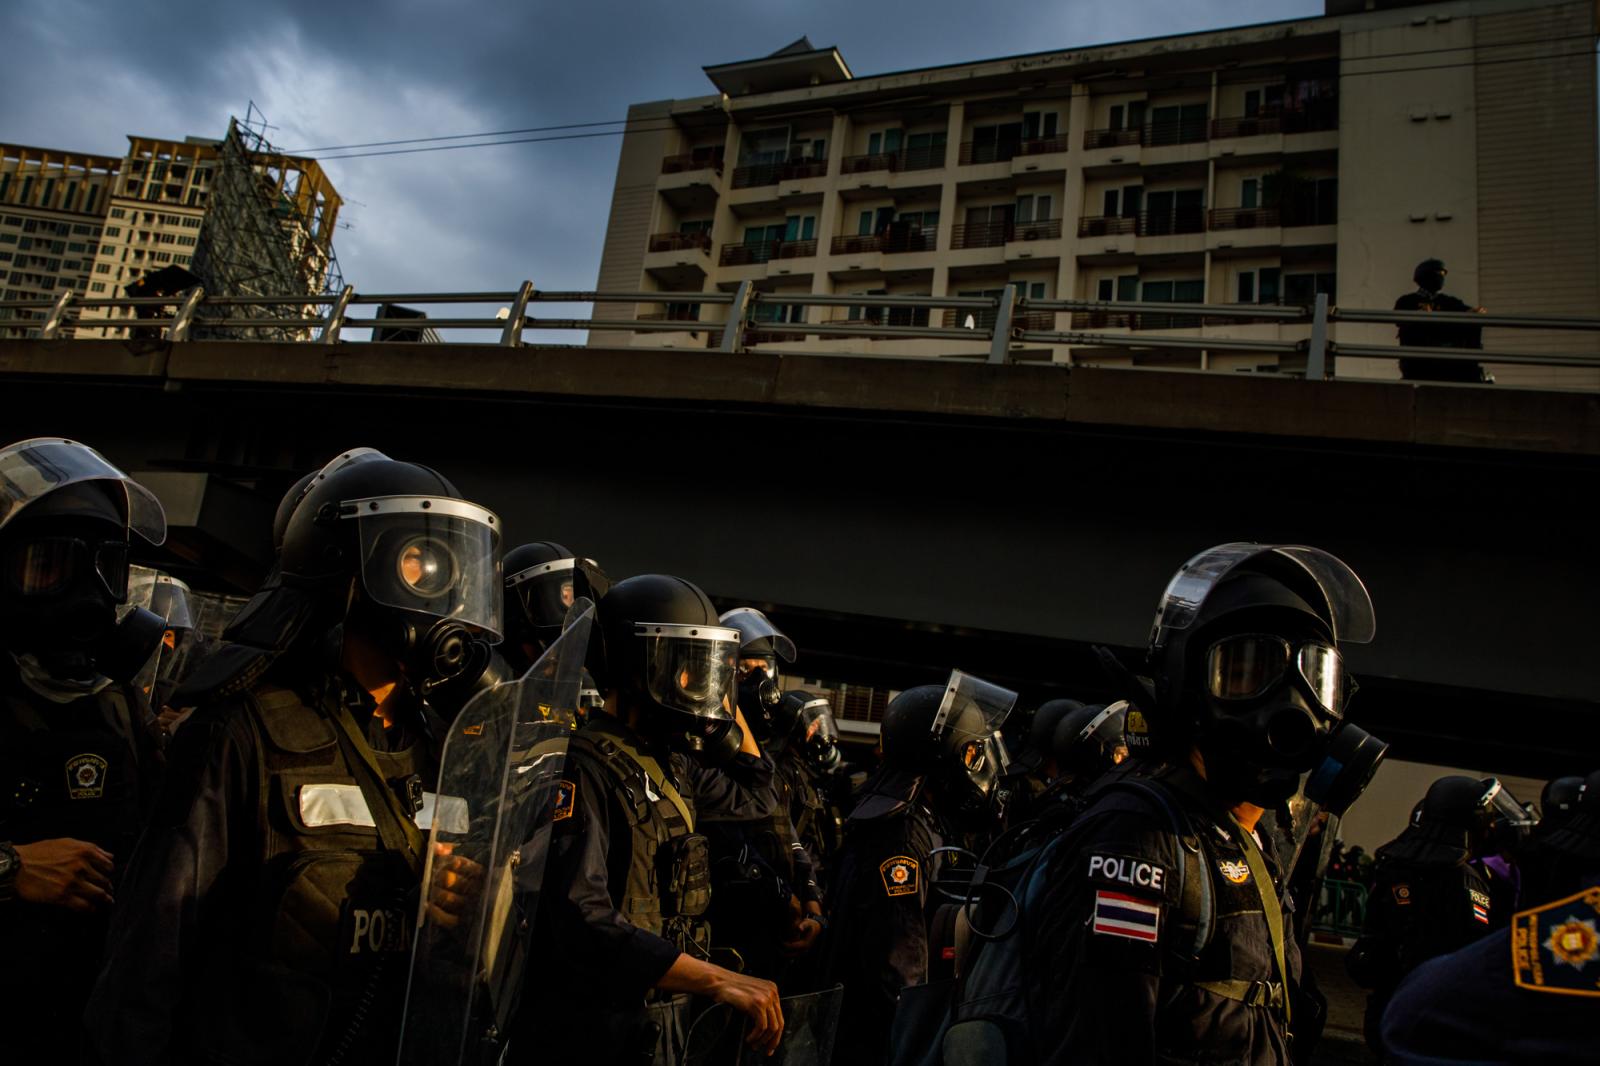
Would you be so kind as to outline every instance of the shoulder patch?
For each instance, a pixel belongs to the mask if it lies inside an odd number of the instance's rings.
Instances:
[[[1154,943],[1158,940],[1161,911],[1161,905],[1118,892],[1097,889],[1092,924],[1094,934]]]
[[[553,821],[559,821],[570,819],[574,812],[576,796],[576,782],[564,779],[558,782],[555,798]]]
[[[1219,871],[1228,882],[1237,885],[1246,883],[1250,877],[1250,870],[1247,862],[1240,860],[1218,860],[1217,865]]]
[[[1397,883],[1391,887],[1391,892],[1394,903],[1399,906],[1409,906],[1412,902],[1412,894],[1409,885],[1405,883]]]
[[[1511,926],[1512,962],[1516,986],[1536,992],[1600,998],[1600,930],[1596,927],[1600,914],[1600,888],[1584,891],[1541,907],[1516,913]]]
[[[1488,924],[1489,918],[1490,896],[1486,893],[1472,888],[1469,892],[1474,919],[1481,923]]]
[[[1094,852],[1089,855],[1087,873],[1090,878],[1159,893],[1164,890],[1166,870],[1161,864],[1141,858]]]
[[[879,868],[886,893],[889,897],[896,897],[916,894],[919,889],[920,868],[917,860],[908,856],[893,856],[881,863]]]
[[[103,796],[109,767],[108,761],[100,755],[93,753],[83,753],[70,758],[65,765],[69,798],[76,800],[99,798]]]

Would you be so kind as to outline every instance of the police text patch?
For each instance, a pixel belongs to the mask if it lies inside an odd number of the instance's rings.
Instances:
[[[1104,890],[1097,890],[1092,925],[1095,934],[1136,940],[1151,943],[1158,940],[1161,906],[1123,893]]]
[[[1164,867],[1157,863],[1135,858],[1105,854],[1094,854],[1089,857],[1088,874],[1091,879],[1097,879],[1124,884],[1130,887],[1160,892],[1163,888],[1165,877]]]
[[[1489,917],[1490,897],[1485,893],[1478,890],[1469,890],[1474,920],[1488,925]]]
[[[574,812],[576,792],[576,783],[568,780],[561,780],[558,784],[555,799],[553,821],[559,821],[571,818]]]
[[[887,896],[894,897],[917,894],[920,869],[917,861],[909,856],[895,856],[880,863],[880,872]]]

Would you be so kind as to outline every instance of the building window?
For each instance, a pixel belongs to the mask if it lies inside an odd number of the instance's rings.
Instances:
[[[1238,274],[1237,283],[1237,302],[1245,304],[1255,303],[1255,285],[1256,277],[1254,271],[1242,271]]]
[[[125,217],[125,211],[121,208],[112,208],[109,213],[111,218],[122,219]]]
[[[111,267],[109,263],[100,263],[95,265],[95,272],[98,273],[106,274],[110,273]]]
[[[98,282],[94,282],[90,284],[90,292],[102,293],[105,292],[107,287],[104,283]]]
[[[106,227],[104,235],[109,238],[116,237],[120,237],[121,232],[120,227],[109,226]]]
[[[1335,273],[1298,273],[1285,275],[1283,279],[1283,298],[1285,303],[1308,305],[1314,303],[1317,294],[1327,294],[1331,303],[1335,293]]]
[[[1037,221],[1049,221],[1052,217],[1053,198],[1049,195],[1022,195],[1016,200],[1015,219],[1016,223],[1027,223]]]
[[[1258,273],[1258,302],[1265,304],[1275,304],[1279,302],[1280,296],[1281,268],[1262,268]]]
[[[1241,208],[1255,208],[1259,206],[1259,179],[1252,178],[1243,180],[1241,187]]]

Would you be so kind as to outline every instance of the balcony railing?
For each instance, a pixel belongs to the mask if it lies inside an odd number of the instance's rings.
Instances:
[[[828,163],[826,159],[816,159],[783,162],[742,165],[733,170],[732,187],[736,189],[755,187],[777,184],[783,181],[826,176]]]
[[[818,246],[817,239],[770,241],[752,244],[724,244],[718,261],[723,267],[764,263],[776,259],[802,258],[816,255]]]
[[[944,314],[943,326],[948,329],[965,328],[967,319],[973,318],[973,330],[992,330],[997,318],[997,309],[970,311],[958,309],[947,309]],[[1033,332],[1044,332],[1056,330],[1055,313],[1047,311],[1019,311],[1013,314],[1012,325],[1014,331]]]
[[[1214,209],[1209,212],[1208,228],[1212,230],[1234,230],[1255,228],[1292,227],[1335,224],[1337,220],[1334,212],[1318,210],[1312,205],[1300,209],[1272,207]]]
[[[1136,216],[1087,216],[1079,218],[1078,237],[1093,237],[1136,233],[1138,220]]]
[[[677,321],[695,323],[699,323],[698,307],[690,309],[686,308],[676,308],[666,311],[645,313],[638,316],[638,321]]]
[[[710,234],[705,232],[669,232],[654,234],[649,238],[648,251],[653,252],[666,252],[693,249],[709,254],[712,244]]]
[[[686,153],[664,157],[660,173],[669,174],[687,172],[705,169],[714,169],[720,176],[722,172],[724,155],[720,149],[708,156],[704,153]]]
[[[1135,127],[1122,129],[1097,129],[1085,131],[1084,142],[1084,149],[1097,149],[1140,144],[1141,138],[1140,129]]]
[[[1213,139],[1244,137],[1269,134],[1313,132],[1338,129],[1338,100],[1314,101],[1306,107],[1286,111],[1266,112],[1253,116],[1243,116],[1217,119],[1212,122],[1211,135]]]
[[[1109,328],[1126,328],[1136,331],[1170,329],[1195,326],[1195,317],[1167,312],[1079,311],[1071,314],[1071,330],[1095,330]]]
[[[1050,219],[1027,222],[1002,221],[998,222],[972,223],[954,226],[952,245],[954,249],[993,247],[1016,241],[1030,241],[1059,238],[1062,232],[1061,219]]]
[[[929,147],[909,148],[896,151],[843,157],[841,161],[841,171],[844,175],[877,171],[901,172],[941,168],[946,165],[946,145]]]
[[[1149,123],[1143,126],[1125,129],[1104,129],[1086,131],[1084,147],[1090,149],[1137,145],[1148,147],[1203,142],[1208,139],[1208,124],[1204,121],[1180,119]]]
[[[851,313],[831,317],[826,321],[835,325],[855,323],[865,326],[922,327],[929,326],[929,307],[891,307],[864,306],[852,309]]]
[[[1067,138],[1064,134],[1051,137],[1017,141],[975,142],[963,142],[960,152],[960,165],[966,165],[1009,161],[1017,157],[1062,152],[1067,151]]]
[[[1204,232],[1206,227],[1206,210],[1199,207],[1189,208],[1177,208],[1166,211],[1147,211],[1140,214],[1137,233],[1141,237],[1199,233]]]
[[[831,253],[835,255],[846,255],[876,252],[891,254],[934,250],[936,246],[936,231],[926,230],[901,234],[892,232],[875,235],[849,235],[832,238]]]

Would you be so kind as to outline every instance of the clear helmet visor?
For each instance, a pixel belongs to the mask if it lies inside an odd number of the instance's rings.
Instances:
[[[1325,643],[1316,640],[1295,646],[1284,638],[1269,634],[1239,634],[1218,641],[1207,650],[1205,665],[1208,691],[1215,699],[1246,701],[1262,697],[1279,685],[1292,664],[1315,700],[1332,717],[1341,718],[1353,684],[1348,680],[1338,650]]]
[[[1495,778],[1486,796],[1493,822],[1520,830],[1531,830],[1536,824],[1537,818],[1528,805],[1522,803]]]
[[[793,662],[796,657],[796,649],[791,639],[776,628],[762,612],[754,608],[742,607],[725,612],[720,619],[722,625],[739,631],[741,648],[763,640],[768,641],[773,652],[785,662]],[[776,676],[776,668],[768,670],[769,676]],[[745,658],[764,657],[759,653]]]
[[[826,699],[818,699],[806,704],[800,711],[796,723],[796,731],[806,745],[818,745],[837,744],[839,738],[837,725],[831,711],[831,707]]]
[[[166,520],[161,504],[153,494],[86,445],[59,438],[37,438],[10,445],[0,450],[0,530],[19,515],[30,504],[57,490],[70,485],[93,481],[106,482],[120,498],[127,527],[153,546],[162,544],[166,537]]]
[[[382,497],[341,503],[341,517],[357,519],[364,591],[376,604],[452,620],[482,631],[490,642],[498,642],[502,634],[502,586],[498,551],[499,521],[492,513],[472,503],[447,497]]]
[[[560,625],[581,594],[576,582],[576,559],[568,558],[538,564],[506,577],[506,584],[518,597],[528,619],[536,625]]]
[[[136,565],[129,568],[128,591],[128,605],[151,611],[165,621],[169,630],[191,630],[195,628],[195,612],[191,606],[192,592],[185,582],[157,570]]]
[[[737,630],[715,626],[699,626],[640,623],[635,627],[643,658],[643,675],[647,693],[658,705],[712,722],[733,719],[732,708],[737,698],[735,657],[741,641]]]
[[[1171,579],[1158,606],[1150,638],[1152,647],[1164,645],[1167,632],[1191,627],[1212,590],[1236,567],[1260,556],[1275,554],[1298,565],[1313,579],[1325,597],[1337,642],[1370,643],[1375,633],[1375,615],[1369,593],[1355,572],[1340,559],[1317,548],[1295,545],[1266,545],[1237,542],[1214,547],[1193,557]]]
[[[985,793],[992,791],[1009,768],[1012,759],[999,730],[1018,700],[1016,692],[954,670],[949,679],[931,730],[933,738],[948,750],[955,752],[967,775],[978,789]]]

